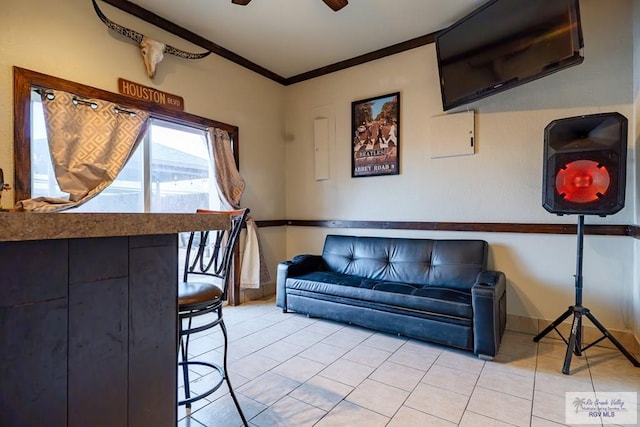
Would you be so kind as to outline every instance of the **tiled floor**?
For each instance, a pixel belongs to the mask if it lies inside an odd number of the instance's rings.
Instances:
[[[482,361],[470,353],[410,339],[292,313],[283,314],[272,298],[224,308],[224,316],[230,338],[229,357],[230,379],[250,426],[335,426],[362,427],[389,426],[526,426],[547,427],[565,425],[565,391],[640,391],[640,368],[635,368],[616,350],[593,346],[582,357],[572,357],[572,374],[568,376],[561,373],[566,346],[562,341],[546,338],[535,344],[530,335],[507,331],[498,356],[491,362]],[[241,422],[226,388],[222,389],[195,404],[189,417],[182,406],[178,408],[179,427],[241,426]],[[193,340],[190,352],[199,357],[221,360],[221,335],[217,327],[215,333]],[[195,391],[206,389],[210,377],[194,374],[193,387]]]

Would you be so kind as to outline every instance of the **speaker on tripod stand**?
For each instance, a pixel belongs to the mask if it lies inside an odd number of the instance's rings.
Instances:
[[[575,303],[533,339],[537,342],[554,329],[567,345],[562,373],[569,374],[572,355],[580,356],[583,351],[607,338],[617,347],[634,366],[640,367],[640,363],[622,345],[595,317],[588,308],[582,306],[582,292],[583,284],[582,271],[583,259],[584,215],[597,215],[602,217],[616,213],[624,207],[625,193],[627,137],[627,119],[619,113],[602,113],[554,120],[545,129],[543,174],[543,207],[548,211],[559,215],[570,214],[578,214],[577,237],[577,256],[575,282]],[[583,315],[604,335],[588,345],[583,344],[582,328]],[[566,339],[557,328],[561,323],[573,314],[573,319],[570,336]]]

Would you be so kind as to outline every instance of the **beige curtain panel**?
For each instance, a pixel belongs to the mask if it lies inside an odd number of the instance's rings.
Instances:
[[[208,128],[208,143],[213,161],[220,201],[223,209],[239,209],[240,200],[246,185],[236,166],[231,147],[232,147],[228,132],[217,128]],[[270,275],[261,249],[257,225],[250,216],[247,221],[247,230],[244,245],[244,253],[242,258],[240,284],[241,288],[259,288],[261,284],[270,281]]]
[[[54,172],[59,186],[62,191],[69,194],[68,199],[43,197],[20,201],[16,205],[17,209],[40,212],[61,211],[81,205],[97,195],[111,184],[134,152],[146,130],[148,123],[148,114],[140,110],[121,107],[113,103],[97,99],[82,99],[73,94],[62,91],[48,90],[42,92],[44,114],[48,140]]]

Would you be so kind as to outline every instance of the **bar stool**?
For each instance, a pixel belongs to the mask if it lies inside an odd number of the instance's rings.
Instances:
[[[233,254],[242,228],[246,221],[249,209],[229,211],[212,211],[199,209],[198,213],[212,213],[229,215],[231,222],[230,230],[216,230],[191,232],[188,241],[182,281],[178,284],[179,348],[181,359],[177,364],[182,367],[184,383],[185,398],[179,401],[177,405],[185,405],[189,413],[192,403],[213,393],[226,381],[231,396],[245,426],[248,425],[231,385],[227,369],[227,333],[222,314],[223,303],[227,300],[227,293],[232,265]],[[201,360],[189,360],[188,352],[190,335],[210,329],[218,325],[221,329],[224,337],[224,346],[223,365]],[[220,377],[218,382],[205,392],[191,397],[189,378],[189,366],[204,366],[216,371]],[[214,318],[193,323],[194,318],[208,314]]]

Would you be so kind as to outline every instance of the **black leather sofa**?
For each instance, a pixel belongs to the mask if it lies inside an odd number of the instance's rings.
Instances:
[[[481,358],[491,359],[497,354],[506,323],[506,297],[505,276],[501,271],[487,271],[488,243],[481,240],[443,240],[327,235],[322,255],[300,255],[278,265],[277,280],[277,304],[284,312],[291,311],[425,340],[472,351]]]

